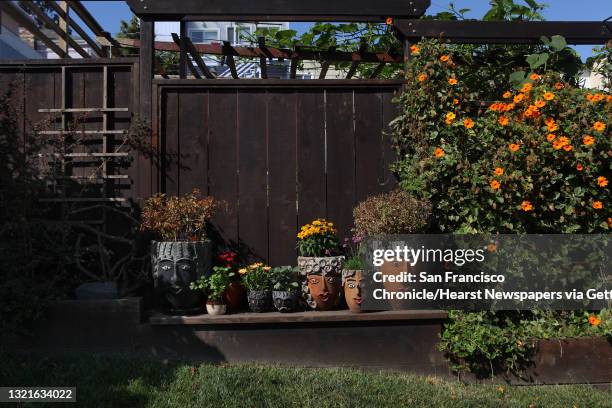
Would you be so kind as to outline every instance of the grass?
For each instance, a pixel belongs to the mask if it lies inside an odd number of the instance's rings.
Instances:
[[[21,358],[0,354],[0,386],[77,386],[77,406],[92,407],[302,407],[549,407],[612,407],[612,389],[605,392],[586,386],[513,387],[490,385],[469,385],[432,378],[392,373],[370,373],[347,369],[322,369],[288,368],[252,365],[225,366],[177,364],[164,364],[158,361],[131,358],[79,356],[56,358]]]

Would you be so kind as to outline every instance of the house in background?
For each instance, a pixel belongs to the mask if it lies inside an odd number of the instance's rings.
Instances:
[[[186,31],[188,36],[194,44],[204,44],[228,42],[234,46],[251,46],[251,37],[259,28],[268,28],[282,30],[290,29],[289,22],[240,23],[234,22],[200,22],[193,21],[187,23]],[[180,22],[155,22],[155,40],[163,42],[172,42],[172,33],[180,34]],[[254,61],[237,61],[236,68],[240,78],[261,78],[260,62]],[[286,61],[270,61],[267,66],[268,78],[288,79],[290,74],[290,63]],[[231,72],[223,60],[212,56],[203,56],[206,63],[219,78],[231,77]]]
[[[0,9],[0,59],[13,59],[17,60],[22,59],[41,59],[46,57],[44,55],[33,48],[31,43],[24,39],[21,35],[24,30],[20,26],[12,17]]]

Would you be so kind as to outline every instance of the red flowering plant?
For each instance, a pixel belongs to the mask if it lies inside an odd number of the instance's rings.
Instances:
[[[221,266],[223,268],[229,273],[229,276],[232,281],[238,281],[241,279],[241,275],[237,273],[238,261],[238,254],[234,252],[230,251],[220,253],[217,257],[217,261]]]

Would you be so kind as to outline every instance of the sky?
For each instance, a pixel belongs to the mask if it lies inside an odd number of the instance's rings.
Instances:
[[[542,13],[548,21],[600,21],[612,16],[612,0],[539,0],[550,6]],[[130,20],[132,13],[124,1],[83,1],[83,3],[105,29],[114,35],[118,32],[120,20]],[[454,0],[456,9],[469,8],[473,10],[465,15],[469,18],[481,18],[489,8],[489,0]],[[449,5],[449,0],[432,0],[432,5],[428,10],[428,14],[434,14],[445,10]],[[577,46],[578,52],[585,58],[591,55],[592,46]],[[310,23],[296,23],[291,26],[300,33],[308,29]]]

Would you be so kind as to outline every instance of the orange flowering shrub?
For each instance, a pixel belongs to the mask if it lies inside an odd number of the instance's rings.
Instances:
[[[547,70],[533,56],[526,58],[534,69],[505,74],[503,81],[473,64],[474,48],[444,45],[434,41],[424,41],[418,45],[419,54],[412,57],[405,91],[399,99],[402,114],[391,123],[400,159],[394,166],[403,188],[433,202],[435,227],[442,232],[559,233],[592,233],[609,232],[612,203],[609,184],[612,164],[612,144],[610,134],[612,123],[612,95],[606,92],[579,88],[558,72]],[[555,58],[551,52],[543,61],[551,61]]]

